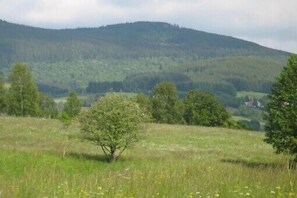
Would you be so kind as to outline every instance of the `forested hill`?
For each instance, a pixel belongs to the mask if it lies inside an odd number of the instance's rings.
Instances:
[[[154,74],[171,72],[184,75],[190,78],[191,82],[195,83],[200,86],[212,87],[226,83],[234,87],[238,90],[244,90],[267,91],[267,84],[269,85],[285,63],[288,53],[261,46],[255,43],[227,36],[213,34],[159,22],[138,22],[112,25],[96,28],[87,28],[52,30],[19,25],[0,20],[0,76],[2,72],[7,77],[11,65],[16,62],[24,62],[28,64],[38,84],[42,85],[45,90],[55,88],[64,90],[83,89],[91,82],[131,82],[134,78],[143,81]]]
[[[254,43],[230,37],[219,35],[183,28],[165,23],[155,22],[141,22],[112,25],[96,28],[87,28],[56,30],[43,29],[9,23],[4,21],[0,21],[0,52],[1,56],[0,65],[7,66],[16,61],[22,61],[37,62],[44,61],[48,62],[67,61],[77,59],[119,58],[128,57],[132,58],[158,56],[167,56],[171,57],[182,56],[209,57],[242,55],[275,55],[284,54],[284,52],[274,50],[258,45]]]

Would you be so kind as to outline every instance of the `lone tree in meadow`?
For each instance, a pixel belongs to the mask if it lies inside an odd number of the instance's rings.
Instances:
[[[143,108],[140,108],[138,104],[132,100],[125,97],[121,95],[114,93],[110,93],[105,96],[99,99],[89,110],[82,113],[79,120],[81,124],[81,131],[85,138],[90,140],[94,142],[100,146],[105,154],[108,161],[111,162],[115,161],[120,154],[129,146],[140,139],[142,130],[145,130],[142,127],[144,123],[148,117],[144,112]]]
[[[206,92],[190,91],[192,92],[187,93],[186,97],[184,101],[185,107],[185,114],[184,116],[187,123],[191,125],[214,126],[222,126],[226,123],[227,123],[231,116],[227,111],[225,108],[213,94]]]
[[[297,55],[291,55],[289,59],[286,67],[284,67],[280,75],[274,84],[270,95],[268,96],[269,100],[267,108],[267,115],[265,116],[266,124],[266,135],[265,142],[271,144],[276,149],[276,153],[282,153],[294,155],[297,161]]]
[[[30,71],[28,70],[26,65],[21,63],[18,63],[13,66],[9,78],[11,85],[11,86],[9,90],[9,97],[8,101],[9,111],[8,113],[13,115],[20,116],[37,116],[39,113],[39,93],[37,89],[37,87]]]

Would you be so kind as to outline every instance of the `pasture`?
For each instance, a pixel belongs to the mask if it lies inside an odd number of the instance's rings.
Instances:
[[[105,161],[102,151],[98,146],[80,138],[79,125],[76,121],[66,131],[58,120],[50,120],[31,118],[18,118],[1,116],[0,121],[0,197],[153,197],[225,197],[229,198],[246,197],[297,197],[297,170],[288,168],[290,161],[288,156],[274,154],[271,146],[263,142],[264,134],[240,130],[174,125],[148,124],[144,139],[125,151],[118,161],[110,164]]]

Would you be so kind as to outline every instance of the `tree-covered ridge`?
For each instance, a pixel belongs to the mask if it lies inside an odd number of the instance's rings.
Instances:
[[[234,38],[180,27],[166,23],[156,22],[140,22],[112,25],[96,28],[85,28],[54,30],[43,29],[9,23],[4,21],[0,21],[0,43],[1,65],[6,66],[16,61],[43,62],[49,62],[66,61],[80,59],[114,58],[133,57],[166,56],[186,56],[209,57],[239,55],[278,55],[287,53],[263,47],[254,43]]]
[[[172,72],[188,76],[196,86],[205,90],[212,90],[218,84],[227,84],[233,86],[238,90],[268,91],[272,81],[279,72],[284,64],[288,53],[263,47],[254,43],[230,37],[193,30],[159,22],[138,22],[112,25],[96,28],[87,28],[52,30],[13,24],[0,20],[0,72],[7,78],[10,67],[16,62],[26,62],[35,77],[39,88],[51,94],[57,94],[64,93],[68,90],[78,90],[85,89],[90,82],[122,82],[126,79],[137,74]]]

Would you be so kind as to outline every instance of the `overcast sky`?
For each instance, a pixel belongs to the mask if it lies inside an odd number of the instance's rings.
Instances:
[[[203,31],[237,37],[256,42],[262,45],[291,52],[297,53],[297,0],[0,0],[0,19],[11,22],[41,27],[58,29],[65,28],[88,27],[97,27],[110,24],[140,21],[158,21],[167,22],[185,27]]]

